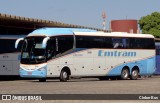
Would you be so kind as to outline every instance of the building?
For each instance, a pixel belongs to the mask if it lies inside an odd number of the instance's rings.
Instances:
[[[111,31],[114,32],[124,32],[133,33],[137,33],[138,27],[137,20],[112,20],[111,23]]]
[[[73,28],[82,28],[91,29],[95,30],[102,31],[102,29],[100,29],[89,27],[77,25],[62,23],[63,22],[52,21],[39,19],[29,18],[17,16],[12,15],[2,14],[0,12],[0,34],[3,35],[26,35],[35,29],[45,27],[56,27]]]

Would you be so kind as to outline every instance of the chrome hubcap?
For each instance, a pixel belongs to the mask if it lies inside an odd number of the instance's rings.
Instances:
[[[133,71],[132,74],[133,76],[137,76],[137,72],[135,71]]]
[[[67,78],[67,73],[65,72],[63,72],[63,78]]]
[[[125,72],[124,70],[123,75],[126,79],[128,75],[126,70]]]

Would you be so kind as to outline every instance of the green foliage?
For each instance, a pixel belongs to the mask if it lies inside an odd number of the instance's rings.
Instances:
[[[147,34],[151,34],[157,37],[160,37],[160,13],[158,12],[154,12],[150,15],[149,15],[142,17],[141,18],[139,21],[140,28],[142,31],[142,33]]]

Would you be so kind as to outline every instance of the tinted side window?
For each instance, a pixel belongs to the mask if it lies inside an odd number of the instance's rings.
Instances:
[[[142,40],[140,39],[142,38],[130,38],[130,48],[133,49],[144,49],[143,46],[144,48]]]
[[[79,48],[112,48],[113,47],[112,44],[112,39],[110,38],[105,37],[93,36],[76,36],[76,47]]]
[[[110,37],[105,37],[104,47],[107,48],[113,48],[112,38]]]
[[[91,44],[90,42],[91,46],[89,47],[96,48],[104,48],[104,45],[105,39],[101,37],[91,37],[90,40]]]
[[[130,48],[135,49],[155,49],[155,46],[154,39],[146,38],[130,38]]]
[[[73,37],[74,36],[58,36],[56,37],[51,37],[49,41],[47,43],[47,51],[48,59],[49,59],[57,55],[57,54],[61,54],[73,48],[73,42],[74,44]]]
[[[155,49],[155,43],[154,39],[145,39],[145,47],[149,49]]]
[[[91,36],[76,36],[76,47],[79,48],[115,48],[120,49],[118,48],[127,49],[154,49],[155,47],[154,39],[146,38],[127,38],[123,37],[125,38],[119,37],[107,37]]]
[[[15,49],[15,41],[17,40],[13,39],[0,39],[0,53],[7,53],[16,52],[19,50]]]
[[[123,48],[124,44],[123,46],[122,39],[120,38],[112,38],[113,48]]]
[[[58,42],[58,52],[61,53],[62,53],[73,48],[73,42],[74,44],[73,36],[65,36],[61,37],[61,36],[56,38],[58,38],[57,44]]]
[[[113,48],[129,48],[130,44],[130,42],[128,38],[112,38]]]
[[[79,48],[93,48],[94,47],[93,44],[93,39],[92,41],[91,37],[85,36],[76,36],[76,47]]]

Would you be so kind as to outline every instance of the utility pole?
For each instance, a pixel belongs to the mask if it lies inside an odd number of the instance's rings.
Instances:
[[[102,24],[104,32],[106,29],[106,15],[105,11],[102,12],[102,17],[103,21]]]

